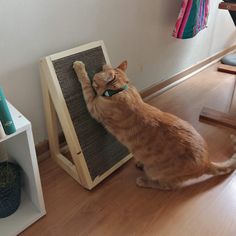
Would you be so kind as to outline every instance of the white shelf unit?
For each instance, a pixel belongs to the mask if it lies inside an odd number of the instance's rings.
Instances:
[[[24,230],[33,223],[39,219],[46,214],[42,191],[40,177],[32,132],[31,123],[17,110],[9,103],[8,104],[16,129],[16,133],[7,136],[0,140],[0,143],[3,143],[6,149],[9,156],[10,160],[17,162],[21,166],[23,183],[22,190],[21,203],[19,207],[16,212],[9,216],[5,218],[0,218],[0,235],[5,236],[14,236],[18,234]]]

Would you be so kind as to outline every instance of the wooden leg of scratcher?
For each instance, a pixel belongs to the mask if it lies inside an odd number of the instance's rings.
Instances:
[[[40,69],[41,83],[43,99],[44,108],[45,112],[45,116],[48,133],[48,137],[50,149],[51,156],[55,161],[57,156],[60,152],[58,134],[57,121],[56,117],[56,113],[50,96],[46,82],[44,76],[42,69],[41,67]]]
[[[41,82],[41,83],[44,107],[46,123],[47,127],[49,144],[50,148],[50,152],[51,156],[60,166],[62,168],[77,181],[80,183],[80,181],[75,165],[70,161],[63,155],[61,153],[60,146],[59,148],[59,143],[57,122],[57,117],[56,113],[48,88],[42,67],[40,68]]]

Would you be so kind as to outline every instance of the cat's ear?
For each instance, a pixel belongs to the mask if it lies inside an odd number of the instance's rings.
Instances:
[[[126,60],[122,62],[117,68],[118,68],[125,72],[127,70],[128,62]]]
[[[110,66],[111,65],[106,64],[104,65],[103,66],[103,71],[108,70],[113,68]]]

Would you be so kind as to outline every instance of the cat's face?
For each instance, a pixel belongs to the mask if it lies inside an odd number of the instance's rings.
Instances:
[[[114,69],[107,65],[104,65],[103,67],[103,71],[100,72],[94,75],[92,85],[98,95],[102,95],[106,90],[116,90],[129,83],[129,81],[125,73],[125,72],[127,68],[127,61],[123,61],[117,68],[114,68]]]

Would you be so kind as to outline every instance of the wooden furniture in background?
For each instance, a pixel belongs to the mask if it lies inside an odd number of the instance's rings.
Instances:
[[[221,63],[218,67],[218,71],[232,74],[236,74],[236,66],[232,66],[224,64]]]
[[[223,112],[213,109],[205,107],[204,106],[199,116],[200,120],[207,120],[213,122],[230,127],[236,128],[236,77],[235,80],[234,87],[230,106],[228,112]]]
[[[42,192],[37,160],[31,126],[31,123],[18,111],[10,104],[8,103],[9,108],[16,128],[16,132],[1,139],[0,142],[6,149],[9,156],[10,160],[15,161],[19,164],[22,170],[23,184],[22,189],[21,202],[19,207],[16,212],[9,216],[5,218],[0,219],[0,235],[5,236],[10,236],[17,235],[24,230],[33,223],[46,214]]]
[[[219,9],[228,10],[230,14],[235,25],[236,27],[236,0],[224,0],[224,2],[221,2],[219,5]]]
[[[209,108],[205,107],[202,110],[199,118],[203,120],[206,120],[214,122],[230,127],[236,128],[236,80],[236,76],[235,79],[234,88],[233,90],[231,102],[228,112],[223,112]],[[236,3],[225,2],[221,2],[219,5],[219,9],[222,9],[229,10],[232,18],[235,24],[235,15],[234,11],[236,11]],[[233,66],[220,63],[218,67],[218,71],[232,74],[236,74],[236,66]]]
[[[219,4],[219,9],[228,10],[232,11],[236,11],[236,3],[222,2]]]
[[[218,111],[210,108],[204,107],[201,112],[200,117],[200,119],[203,119],[219,123],[220,124],[224,125],[228,127],[235,128],[236,130],[236,121],[235,117],[236,115],[228,113]]]

